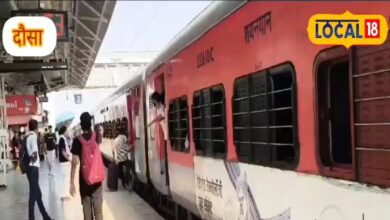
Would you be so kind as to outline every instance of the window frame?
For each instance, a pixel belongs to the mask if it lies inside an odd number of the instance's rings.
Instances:
[[[300,158],[300,151],[298,125],[298,117],[297,113],[298,111],[297,88],[296,72],[294,66],[292,62],[285,62],[280,64],[237,77],[234,81],[232,90],[233,92],[231,100],[232,116],[232,122],[233,142],[235,149],[238,161],[245,163],[268,167],[281,169],[288,170],[295,170],[299,164]],[[266,119],[267,118],[266,126],[267,132],[267,147],[270,148],[270,155],[269,161],[265,163],[261,163],[255,162],[253,156],[249,159],[245,160],[239,156],[240,154],[237,146],[235,142],[235,114],[234,109],[236,92],[235,91],[236,87],[240,80],[256,75],[257,74],[266,74],[266,91],[262,95],[266,96],[265,110],[267,113]],[[273,155],[276,148],[272,145],[270,145],[270,135],[269,131],[274,128],[270,128],[269,114],[269,110],[272,106],[273,103],[269,104],[269,95],[273,94],[274,91],[269,91],[268,86],[271,75],[276,75],[285,72],[290,72],[292,80],[291,89],[291,102],[292,124],[292,147],[295,153],[295,156],[293,161],[289,163],[285,162],[280,162],[274,159]],[[244,98],[241,97],[240,99],[247,99],[251,97],[250,92],[250,88],[248,84],[248,96]],[[252,146],[252,139],[250,142],[250,150],[253,155],[253,148],[257,146]],[[249,117],[252,112],[249,108],[248,113]],[[251,102],[249,100],[248,103],[250,109]],[[250,128],[249,133],[253,132]],[[249,122],[251,121],[250,117]],[[278,126],[271,126],[276,127]]]
[[[154,119],[155,116],[156,118],[157,113],[157,109],[153,104],[151,97],[151,95],[149,95],[149,103],[148,101],[149,109],[148,113],[149,115],[150,121]],[[157,123],[153,123],[152,125],[148,127],[148,128],[150,135],[149,134],[150,140],[155,140],[155,124]]]
[[[344,179],[353,181],[357,179],[356,174],[357,169],[354,148],[354,139],[355,141],[354,133],[354,129],[355,128],[351,127],[351,140],[352,162],[350,166],[333,163],[329,166],[325,165],[322,160],[322,151],[320,141],[320,129],[319,114],[320,108],[318,103],[319,99],[318,88],[319,73],[319,69],[320,65],[326,62],[334,60],[339,60],[347,56],[349,64],[349,70],[350,96],[350,107],[351,114],[350,122],[352,127],[354,123],[354,109],[353,102],[351,102],[353,91],[352,76],[351,72],[353,69],[351,59],[353,59],[353,51],[349,52],[345,47],[335,46],[318,52],[314,62],[313,70],[314,76],[314,88],[313,88],[315,112],[314,113],[315,118],[314,119],[315,127],[316,159],[321,175],[329,177]],[[331,146],[327,146],[328,151]],[[354,46],[350,49],[354,50]]]
[[[226,96],[224,84],[220,83],[194,91],[192,95],[191,116],[192,141],[194,145],[196,155],[205,157],[222,159],[226,159],[228,154],[228,146],[227,131],[226,108]],[[224,147],[224,153],[216,152],[214,150],[214,146],[211,147],[212,151],[212,154],[208,153],[207,150],[202,147],[202,149],[199,149],[199,146],[197,146],[195,138],[196,137],[195,132],[196,129],[200,129],[202,130],[204,122],[202,123],[203,115],[200,109],[199,118],[195,120],[201,120],[201,126],[202,128],[195,128],[194,126],[194,110],[196,107],[201,108],[198,106],[194,106],[196,96],[202,97],[204,91],[209,90],[210,93],[212,89],[219,89],[222,93],[223,97],[221,105],[222,109],[222,113],[220,117],[222,118],[222,127]],[[210,104],[216,104],[210,102],[213,95],[209,94]],[[212,120],[208,123],[212,124]],[[211,107],[210,110],[211,113]]]
[[[179,121],[178,122],[176,118],[171,120],[170,114],[171,116],[171,104],[175,104],[175,105],[182,100],[185,100],[186,106],[185,104],[186,108],[184,109],[179,109],[178,111],[180,112],[184,110],[186,110],[187,114],[186,113],[187,129],[186,127],[187,135],[187,140],[189,144],[190,140],[190,135],[189,114],[189,110],[188,99],[187,95],[183,95],[173,99],[169,100],[168,105],[167,123],[168,129],[168,137],[172,151],[183,153],[189,153],[190,151],[190,147],[189,145],[187,149],[185,146],[185,142],[184,141],[184,146],[180,146],[179,149],[174,148],[173,146],[171,134],[171,125],[170,127],[171,121],[175,121],[175,123],[179,123],[179,129],[182,129],[180,125],[180,123],[182,119],[179,115],[178,119]],[[179,103],[179,107],[180,107],[180,103]],[[176,112],[176,111],[174,113],[178,114]]]

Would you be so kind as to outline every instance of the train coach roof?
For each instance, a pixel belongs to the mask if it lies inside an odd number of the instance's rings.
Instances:
[[[97,106],[97,110],[99,110],[103,108],[117,98],[123,94],[127,92],[126,91],[135,86],[142,83],[143,78],[145,70],[145,68],[143,68],[136,72],[133,78],[116,90],[106,99],[101,103]]]
[[[146,69],[146,76],[150,75],[154,70],[174,56],[190,44],[199,38],[208,31],[247,2],[248,1],[215,1],[203,11],[192,21],[178,34],[174,37],[165,49],[148,65]]]

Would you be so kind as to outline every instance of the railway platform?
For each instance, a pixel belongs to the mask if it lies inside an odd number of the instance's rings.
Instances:
[[[111,192],[106,189],[106,185],[104,183],[103,204],[103,216],[104,220],[163,220],[163,218],[141,198],[134,192],[131,193],[124,189],[120,188],[115,192]],[[79,194],[67,201],[61,201],[58,193],[59,179],[59,175],[52,177],[48,175],[47,161],[41,163],[40,174],[40,185],[43,196],[43,202],[49,214],[56,220],[83,220],[81,201]],[[0,220],[20,220],[27,219],[28,213],[28,182],[26,176],[16,170],[12,170],[6,174],[7,182],[7,188],[0,190]],[[36,220],[42,220],[36,204]],[[59,171],[58,163],[56,167]],[[76,183],[78,183],[78,179],[75,179]]]

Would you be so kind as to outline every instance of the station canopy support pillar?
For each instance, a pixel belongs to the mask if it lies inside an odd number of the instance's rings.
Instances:
[[[9,152],[8,148],[9,140],[8,136],[9,136],[8,130],[6,108],[6,92],[5,87],[4,76],[0,76],[0,84],[1,82],[0,89],[0,169],[2,172],[2,174],[0,178],[0,188],[4,188],[5,187],[7,183],[6,176],[7,169],[12,167],[12,163],[10,159],[9,158]]]

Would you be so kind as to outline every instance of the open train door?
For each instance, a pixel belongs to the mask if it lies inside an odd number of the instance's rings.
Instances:
[[[160,193],[165,195],[169,194],[169,183],[168,166],[167,149],[166,142],[164,139],[164,132],[160,122],[156,122],[147,128],[148,134],[148,158],[150,178],[154,186]],[[147,124],[154,120],[158,115],[159,110],[154,106],[151,99],[151,95],[155,92],[157,92],[161,94],[165,92],[164,77],[163,73],[158,75],[152,75],[148,77],[147,82],[146,88],[147,92],[147,97],[149,102],[147,108]],[[164,113],[166,114],[166,110]]]
[[[163,128],[159,122],[156,130],[157,134],[157,141],[156,141],[158,152],[159,150],[159,157],[161,165],[161,182],[164,183],[164,181],[167,188],[168,189],[169,187],[169,174],[167,152],[167,140],[164,139],[164,132]],[[160,93],[161,94],[165,94],[164,74],[162,74],[155,78],[154,86],[155,84],[155,91]],[[165,118],[167,124],[167,120],[166,109],[165,110]],[[168,132],[168,130],[164,131],[166,132]]]
[[[130,93],[127,97],[128,123],[128,135],[129,145],[131,152],[132,168],[133,173],[136,175],[138,180],[145,184],[147,183],[147,163],[145,145],[145,138],[143,130],[144,130],[144,124],[143,105],[141,102],[142,99],[141,86],[136,87],[131,89]]]

